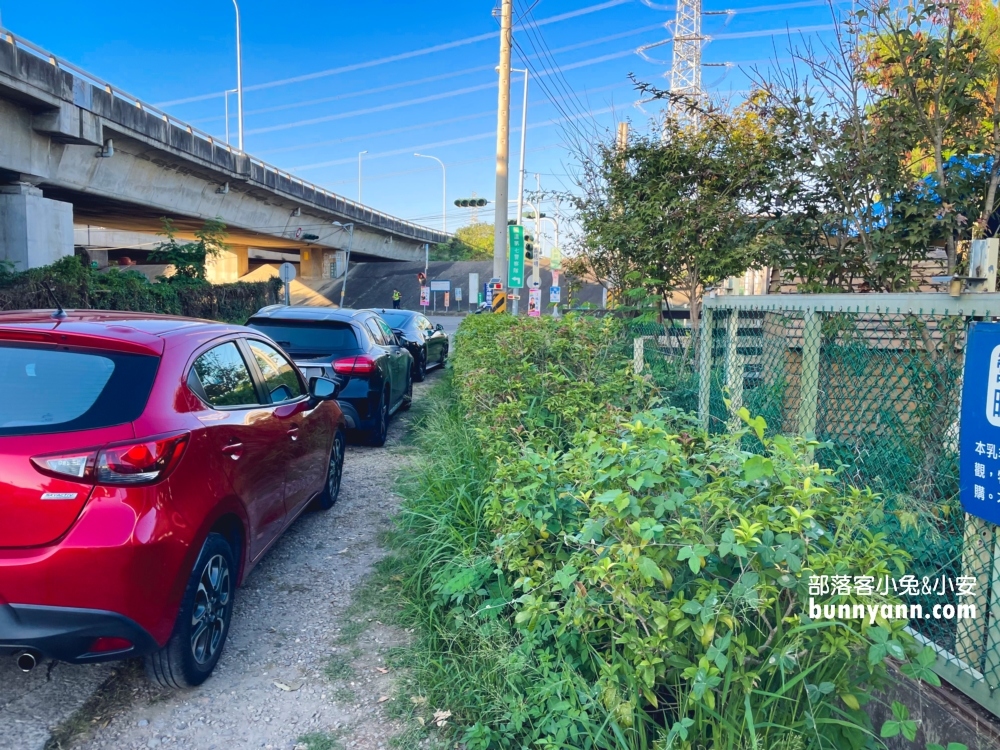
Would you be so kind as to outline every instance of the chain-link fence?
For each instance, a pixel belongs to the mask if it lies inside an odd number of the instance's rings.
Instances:
[[[913,556],[906,573],[932,584],[906,600],[931,614],[934,605],[958,605],[955,589],[939,592],[933,582],[975,576],[977,596],[961,600],[976,605],[977,617],[964,620],[928,618],[909,621],[912,632],[939,651],[938,672],[997,714],[1000,710],[1000,642],[1000,537],[991,525],[964,515],[958,497],[958,429],[966,331],[971,319],[1000,315],[1000,295],[969,295],[958,299],[936,294],[911,295],[777,295],[769,297],[722,297],[707,301],[697,338],[687,321],[680,321],[680,333],[668,323],[659,330],[633,332],[634,368],[652,376],[675,405],[697,411],[710,431],[725,431],[740,421],[733,416],[741,406],[766,419],[769,434],[813,436],[824,444],[814,453],[819,464],[837,470],[845,483],[878,491],[882,504],[872,518],[871,531],[884,533]]]

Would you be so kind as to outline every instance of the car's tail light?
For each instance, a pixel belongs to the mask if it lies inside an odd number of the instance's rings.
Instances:
[[[131,485],[148,484],[163,480],[178,463],[188,442],[189,433],[151,438],[146,440],[112,445],[99,450],[34,457],[30,460],[38,470],[48,475],[91,483],[113,485]]]
[[[188,440],[188,433],[180,435],[105,448],[98,455],[96,466],[96,480],[98,484],[142,484],[155,482],[161,480],[176,466],[180,459]]]
[[[336,360],[333,364],[334,371],[339,374],[354,375],[365,375],[370,374],[376,370],[376,361],[371,357],[367,355],[361,355]]]

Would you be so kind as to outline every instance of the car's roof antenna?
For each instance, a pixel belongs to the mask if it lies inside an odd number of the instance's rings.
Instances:
[[[47,285],[43,285],[57,309],[52,315],[51,317],[58,320],[66,319],[67,314],[56,297],[52,288]]]

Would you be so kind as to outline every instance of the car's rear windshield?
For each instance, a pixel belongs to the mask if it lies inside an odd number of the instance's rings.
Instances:
[[[394,313],[385,312],[380,314],[383,319],[393,328],[401,328],[407,326],[411,316]]]
[[[251,320],[248,325],[272,338],[292,356],[311,356],[320,357],[346,350],[354,350],[358,348],[358,342],[353,327],[348,323],[333,321],[319,321],[297,322],[266,320],[259,321]]]
[[[98,350],[15,344],[0,341],[0,435],[31,435],[94,429],[132,422],[140,416],[146,405],[159,362],[159,357]]]

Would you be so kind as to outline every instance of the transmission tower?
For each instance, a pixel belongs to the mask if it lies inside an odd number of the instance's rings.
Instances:
[[[701,33],[702,0],[678,0],[674,27],[672,63],[670,78],[670,93],[680,99],[672,99],[668,113],[682,125],[697,128],[699,124],[697,112],[691,109],[691,104],[700,105],[703,94],[701,86],[701,64],[703,37]]]

